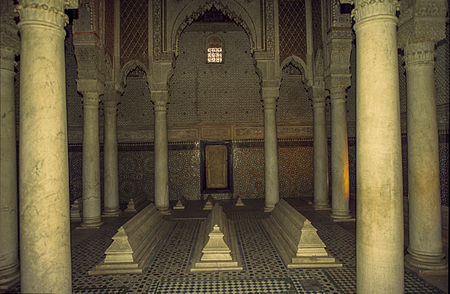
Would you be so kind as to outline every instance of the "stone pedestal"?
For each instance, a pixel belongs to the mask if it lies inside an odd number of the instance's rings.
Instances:
[[[169,214],[169,202],[168,179],[168,147],[167,124],[167,107],[168,91],[152,91],[151,93],[154,104],[155,124],[154,150],[155,162],[155,206],[162,214]]]
[[[114,93],[107,93],[108,95],[104,100],[104,115],[105,119],[104,132],[104,206],[103,217],[114,217],[119,216],[120,212],[119,205],[119,193],[118,160],[117,131],[116,123],[117,119],[116,112],[117,114],[117,106],[119,98],[119,93],[112,92]]]
[[[328,140],[326,128],[326,101],[325,92],[313,88],[313,101],[314,123],[314,210],[329,210],[328,187],[328,156],[327,152],[328,148]]]
[[[331,111],[331,178],[332,182],[331,186],[332,196],[332,215],[333,219],[338,220],[350,219],[351,217],[349,209],[349,172],[348,149],[347,121],[346,98],[346,92],[345,87],[341,85],[332,76],[331,80],[332,88],[330,89]],[[334,85],[335,82],[339,85]]]
[[[263,88],[264,110],[264,144],[265,166],[265,206],[264,210],[268,212],[272,211],[279,200],[279,190],[278,167],[277,135],[276,120],[276,101],[278,96],[270,95],[271,89],[267,89]]]
[[[407,79],[407,96],[408,166],[409,221],[409,242],[408,253],[405,260],[407,265],[424,270],[439,270],[447,268],[442,247],[441,230],[441,205],[439,175],[439,156],[438,135],[436,115],[434,72],[434,41],[408,44],[404,51],[405,55]]]
[[[64,12],[66,1],[59,0],[47,1],[29,1],[23,0],[17,7],[20,17],[19,25],[21,40],[20,73],[20,143],[19,154],[20,235],[21,292],[26,293],[72,293],[71,282],[70,232],[67,132],[64,49],[65,32],[63,28],[68,19]]]
[[[0,195],[0,291],[8,289],[19,281],[18,240],[18,219],[17,196],[16,138],[14,78],[15,74],[14,69],[15,63],[14,59],[19,47],[19,41],[15,24],[12,13],[12,3],[1,3],[6,6],[0,10],[2,14],[0,33],[3,39],[7,27],[11,30],[9,43],[0,42],[0,120],[0,137],[1,145],[0,172],[1,176]],[[2,10],[5,8],[10,8],[11,12]],[[3,19],[9,17],[9,19]]]
[[[398,71],[397,39],[396,24],[397,1],[376,1],[356,0],[354,10],[356,41],[356,61],[357,133],[357,218],[357,239],[356,243],[357,265],[357,293],[404,293],[403,222],[402,173],[401,140]]]
[[[87,229],[91,228],[94,229],[98,228],[102,225],[101,216],[100,178],[99,138],[98,112],[99,96],[98,92],[91,92],[85,91],[83,95],[84,123],[83,128],[83,169],[82,173],[83,183],[83,192],[82,199],[83,211],[81,227]]]

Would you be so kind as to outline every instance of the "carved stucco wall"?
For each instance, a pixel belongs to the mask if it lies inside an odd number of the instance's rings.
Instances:
[[[146,77],[137,75],[129,78],[127,87],[119,105],[118,120],[120,142],[151,142],[153,137],[153,109],[150,101]],[[448,89],[449,85],[448,62],[448,39],[439,43],[436,49],[436,100],[440,133],[439,141],[441,177],[441,188],[442,204],[448,206],[448,159],[449,155],[448,140]],[[296,74],[287,74],[290,69],[285,68],[280,90],[280,97],[277,110],[277,118],[280,123],[312,126],[312,112],[304,88],[301,84],[301,76]],[[81,97],[76,90],[76,60],[73,54],[70,24],[67,28],[66,51],[67,100],[69,135],[69,141],[72,145],[81,143],[82,127],[82,106]],[[263,180],[263,168],[256,168],[257,164],[243,159],[244,165],[251,170],[245,171],[235,169],[235,193],[242,193],[241,197],[261,197],[263,187],[246,181],[240,181],[239,174],[246,174],[255,182]],[[354,94],[354,79],[348,93],[348,110],[349,132],[350,189],[353,195],[356,190],[355,176],[356,156],[355,134],[351,124],[356,120],[355,110],[356,100]],[[199,182],[199,178],[193,173],[185,173],[190,179],[179,177],[184,174],[172,168],[170,173],[171,185],[171,199],[176,199],[184,189],[193,188],[188,197],[198,197],[200,189],[197,184],[187,187],[176,185],[182,182]],[[75,196],[81,196],[81,151],[70,152],[71,168],[71,192]],[[400,80],[400,91],[403,133],[406,133],[406,78],[404,74],[404,67],[400,64],[399,68]],[[253,100],[256,110],[252,119],[260,116],[259,124],[262,124],[262,104],[259,100],[259,79],[251,86],[257,98]],[[199,153],[199,149],[178,151],[177,158],[184,158],[182,162],[191,162]],[[121,199],[126,199],[130,194],[130,185],[126,174],[121,173]],[[141,186],[154,180],[151,174],[145,173],[145,177],[139,179],[135,187],[142,197],[146,195]],[[403,161],[404,191],[407,191],[407,153],[404,136],[403,143]],[[172,118],[169,123],[184,122],[172,112],[181,111],[171,104],[168,113]],[[140,151],[119,152],[119,159],[136,156],[143,156]],[[248,46],[248,37],[242,29],[238,26],[240,36],[236,42],[246,40],[245,45]],[[261,152],[261,148],[247,148],[240,154],[257,154]],[[280,148],[280,154],[285,152],[293,154],[299,150]],[[282,188],[282,197],[293,195],[289,189]],[[280,187],[287,187],[286,181],[280,177]],[[144,157],[153,159],[153,153],[148,150]],[[104,124],[101,110],[100,110],[100,125]],[[242,71],[237,71],[237,79],[241,79]],[[300,185],[301,191],[309,191],[305,186]],[[280,174],[290,171],[281,167]],[[352,70],[356,63],[352,55]],[[304,135],[309,136],[312,134],[309,129]],[[129,130],[143,130],[134,133]],[[170,159],[174,151],[169,151]],[[168,159],[172,162],[181,162],[176,160]],[[239,139],[245,139],[245,131],[243,136]],[[177,91],[182,91],[181,85]],[[312,172],[309,175],[312,182]],[[297,185],[297,181],[290,181]],[[208,124],[208,119],[203,120]],[[248,57],[253,61],[250,54]],[[302,149],[305,154],[309,153]],[[250,135],[248,139],[254,138]],[[234,121],[239,124],[239,120]],[[301,173],[297,171],[297,176]]]
[[[170,98],[168,113],[168,119],[169,127],[181,124],[204,123],[231,123],[246,122],[261,123],[263,118],[260,94],[259,78],[256,73],[253,59],[250,50],[249,38],[241,27],[233,23],[214,24],[210,23],[194,23],[184,31],[179,40],[179,54],[176,60],[174,74],[169,84]],[[212,34],[219,36],[223,41],[223,64],[206,64],[206,38]]]
[[[200,124],[206,126],[224,123],[243,127],[236,131],[241,143],[233,144],[234,188],[235,194],[245,198],[264,198],[264,153],[262,137],[263,123],[263,106],[260,96],[260,80],[256,73],[248,36],[242,28],[232,23],[215,25],[205,24],[194,24],[186,29],[180,39],[180,51],[176,61],[174,74],[169,84],[170,100],[168,107],[169,134],[173,129],[182,128],[190,124],[196,127]],[[153,199],[154,184],[153,157],[153,132],[154,122],[153,109],[145,73],[138,68],[127,77],[125,90],[118,105],[119,173],[119,189],[121,202],[125,203],[130,197],[137,199]],[[277,118],[280,124],[279,131],[281,137],[296,135],[309,138],[308,143],[292,140],[280,143],[280,192],[282,197],[299,197],[312,194],[312,108],[304,86],[302,72],[293,65],[288,64],[283,71],[277,110]],[[169,144],[169,193],[171,201],[183,196],[192,200],[201,198],[200,189],[200,151],[197,143],[203,132],[189,142]],[[81,161],[81,132],[72,141],[78,148],[72,148],[70,158],[70,183],[72,199],[81,197],[82,186]],[[71,111],[69,122],[75,129],[82,130],[82,110],[81,97],[76,91],[76,71],[72,70],[73,56],[68,56],[68,73],[73,80],[69,83],[70,107]],[[220,34],[224,42],[225,54],[223,64],[206,64],[205,40],[210,33]],[[258,127],[248,129],[248,124]]]
[[[265,51],[272,55],[274,51],[274,8],[273,1],[269,1],[265,0],[261,1],[251,0],[245,1],[229,0],[225,1],[217,0],[213,1],[209,0],[196,0],[192,1],[184,0],[159,0],[157,1],[152,1],[152,11],[154,39],[154,55],[155,59],[159,59],[163,56],[165,52],[172,50],[176,52],[177,48],[178,37],[182,34],[183,30],[194,21],[202,14],[213,6],[217,9],[221,11],[231,19],[240,24],[249,35],[252,49],[260,52]],[[162,22],[166,25],[161,26]]]

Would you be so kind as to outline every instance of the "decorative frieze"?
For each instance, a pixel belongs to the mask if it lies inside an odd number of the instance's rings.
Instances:
[[[94,0],[81,0],[80,3],[78,16],[80,16],[75,20],[74,21],[74,32],[95,32],[95,24],[97,11],[95,11],[95,7]]]
[[[357,24],[373,17],[383,16],[388,17],[395,17],[396,13],[399,9],[399,5],[398,0],[361,0],[355,2],[355,7],[352,12],[352,16]]]
[[[434,42],[421,42],[419,43],[412,43],[406,46],[404,50],[404,59],[406,63],[406,67],[417,64],[429,64],[434,65]]]
[[[415,43],[430,42],[434,43],[445,38],[445,24],[447,20],[446,16],[447,8],[447,1],[443,0],[435,0],[431,1],[414,1],[414,3],[406,1],[401,1],[398,35],[398,44],[400,48],[405,48],[408,44]]]
[[[64,12],[64,8],[73,8],[71,7],[65,7],[68,5],[73,5],[72,1],[64,3],[63,1],[52,1],[50,6],[48,1],[24,0],[19,2],[21,3],[16,6],[16,11],[19,13],[21,21],[18,26],[26,25],[27,23],[38,22],[42,25],[47,25],[63,32],[64,32],[63,28],[68,22],[68,16]]]
[[[232,130],[230,126],[216,126],[214,127],[202,127],[201,130],[201,139],[204,140],[228,140],[232,138]]]
[[[345,14],[341,13],[341,9],[340,5],[339,0],[332,0],[330,6],[331,28],[333,31],[337,28],[351,28],[351,15],[349,14]]]

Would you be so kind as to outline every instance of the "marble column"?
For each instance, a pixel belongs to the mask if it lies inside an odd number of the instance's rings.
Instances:
[[[313,125],[314,143],[314,210],[329,210],[328,187],[328,139],[326,127],[326,95],[324,90],[312,88],[312,92],[313,98],[312,97],[314,120]]]
[[[83,107],[84,111],[83,140],[83,162],[82,171],[83,189],[82,202],[83,210],[81,227],[89,229],[90,228],[94,229],[98,228],[103,224],[101,220],[101,208],[100,185],[100,173],[99,140],[99,122],[98,118],[99,102],[99,94],[95,91],[83,91]]]
[[[19,282],[18,239],[17,177],[16,146],[16,134],[15,105],[14,78],[15,56],[18,52],[19,42],[17,34],[17,28],[11,26],[15,35],[11,36],[10,44],[0,43],[0,109],[1,113],[0,132],[0,139],[1,143],[0,148],[1,153],[0,164],[1,183],[0,188],[0,291],[5,290]],[[1,21],[2,26],[7,25]]]
[[[438,134],[436,114],[434,72],[434,41],[408,44],[404,49],[406,66],[407,82],[407,125],[408,147],[408,183],[409,205],[409,242],[408,253],[405,258],[406,263],[417,268],[435,270],[447,268],[444,258],[441,235],[441,212],[439,156]]]
[[[70,219],[69,210],[68,154],[65,79],[64,41],[65,34],[64,27],[69,18],[64,14],[65,0],[43,1],[23,1],[19,2],[17,7],[20,17],[19,25],[21,40],[20,73],[20,133],[19,160],[20,248],[21,292],[26,293],[71,293]]]
[[[396,31],[397,19],[396,14],[398,1],[376,1],[356,0],[353,13],[355,21],[354,29],[356,34],[356,58],[357,136],[357,226],[356,255],[357,265],[357,293],[404,293],[404,260],[402,174],[401,140],[398,71],[397,35]]]
[[[104,100],[104,116],[105,120],[104,127],[104,206],[103,217],[112,217],[119,216],[120,212],[119,205],[119,191],[118,162],[117,130],[117,106],[118,105],[120,93],[111,91],[108,96]]]
[[[262,87],[264,106],[264,143],[265,165],[265,206],[264,211],[269,212],[273,210],[275,206],[279,201],[279,189],[278,166],[277,134],[276,119],[276,102],[278,98],[278,88],[274,89]]]
[[[168,93],[166,89],[161,91],[151,91],[152,98],[154,105],[155,124],[154,126],[155,130],[154,134],[154,148],[155,170],[155,206],[162,214],[169,214],[169,202],[168,179],[168,147],[167,124],[167,111]]]
[[[351,218],[349,207],[349,171],[348,148],[347,120],[346,97],[346,87],[338,83],[338,85],[333,85],[335,82],[333,77],[331,77],[332,85],[330,90],[331,112],[331,175],[332,207],[332,218],[337,221]]]

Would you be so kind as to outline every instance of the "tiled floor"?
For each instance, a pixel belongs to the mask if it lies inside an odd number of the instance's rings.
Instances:
[[[320,236],[327,246],[328,251],[343,264],[343,268],[323,269],[287,269],[261,223],[261,219],[267,216],[263,212],[263,201],[247,200],[245,207],[235,207],[226,202],[223,203],[226,214],[234,223],[243,260],[244,271],[228,272],[194,273],[188,271],[200,223],[207,212],[200,210],[200,203],[191,202],[185,211],[176,211],[167,218],[175,223],[174,228],[165,239],[158,245],[150,262],[142,274],[135,274],[88,276],[87,271],[102,260],[104,250],[109,246],[112,237],[120,225],[130,217],[125,216],[115,219],[106,219],[104,224],[98,231],[80,230],[72,230],[73,293],[253,293],[356,293],[355,228],[355,223],[333,223],[329,217],[329,212],[316,212],[305,202],[292,199],[288,201],[306,216],[318,230]],[[412,272],[405,270],[405,293],[445,293],[422,279]],[[13,290],[20,291],[20,285]]]

